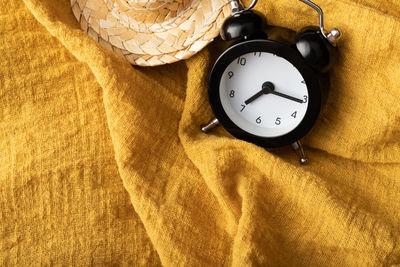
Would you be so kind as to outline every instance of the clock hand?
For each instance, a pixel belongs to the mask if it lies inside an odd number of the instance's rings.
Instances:
[[[299,103],[303,103],[305,102],[301,99],[296,98],[279,92],[276,92],[273,83],[269,82],[265,82],[262,86],[262,90],[257,93],[245,101],[246,106],[247,105],[254,101],[258,98],[264,94],[273,94]]]
[[[268,94],[269,93],[285,98],[299,103],[303,103],[303,100],[301,99],[296,98],[279,92],[276,92],[275,89],[274,85],[270,82],[265,82],[263,85],[263,90],[264,94]]]
[[[270,82],[265,82],[262,86],[262,90],[257,93],[245,101],[244,103],[247,105],[249,104],[264,94],[267,94],[273,92],[274,88],[274,85]]]
[[[285,94],[274,91],[271,91],[270,93],[284,98],[300,103],[304,103],[305,102],[301,99],[296,98]]]
[[[249,104],[264,94],[263,90],[260,91],[245,101],[244,103],[247,105]]]

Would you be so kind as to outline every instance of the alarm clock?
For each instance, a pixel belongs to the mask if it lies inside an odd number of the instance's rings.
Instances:
[[[237,0],[231,1],[232,15],[226,19],[221,28],[220,35],[223,40],[232,42],[231,46],[218,57],[211,71],[208,86],[209,103],[216,118],[201,127],[202,132],[207,132],[220,123],[231,135],[242,140],[267,148],[282,147],[290,144],[300,157],[300,161],[303,165],[308,162],[301,145],[300,141],[312,128],[318,117],[323,99],[328,89],[328,72],[333,63],[336,56],[336,42],[341,34],[337,28],[325,34],[323,23],[323,13],[320,7],[308,0],[300,0],[319,12],[319,27],[313,26],[306,27],[298,33],[291,30],[279,27],[268,26],[265,17],[249,9],[255,5],[256,0],[245,10]]]

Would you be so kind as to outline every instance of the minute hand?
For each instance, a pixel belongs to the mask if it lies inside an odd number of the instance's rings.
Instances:
[[[302,100],[288,95],[274,91],[270,91],[269,93],[285,98],[299,103],[304,103],[304,101]]]

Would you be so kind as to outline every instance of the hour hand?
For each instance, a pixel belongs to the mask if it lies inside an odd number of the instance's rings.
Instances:
[[[249,104],[264,94],[263,90],[260,91],[245,101],[244,103],[247,105]]]
[[[250,104],[252,102],[264,94],[267,94],[273,92],[274,88],[274,85],[270,82],[265,82],[262,86],[262,90],[257,93],[251,97],[247,100],[245,102],[246,105]]]

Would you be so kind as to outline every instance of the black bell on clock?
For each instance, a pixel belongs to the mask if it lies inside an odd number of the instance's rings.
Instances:
[[[300,0],[317,10],[320,16],[320,27],[307,27],[299,33],[284,28],[267,26],[265,17],[250,10],[255,4],[256,0],[246,10],[236,0],[231,0],[232,15],[226,19],[221,29],[221,39],[232,42],[230,47],[220,55],[213,67],[210,74],[208,86],[208,93],[210,105],[215,116],[209,123],[201,127],[202,132],[208,132],[219,123],[231,134],[235,137],[266,148],[279,147],[291,144],[299,156],[301,163],[308,163],[299,140],[311,130],[317,119],[322,104],[321,95],[328,89],[323,87],[326,82],[326,73],[332,65],[336,52],[336,42],[341,33],[336,28],[328,33],[324,33],[322,10],[313,2],[306,0]]]
[[[306,61],[315,69],[321,72],[327,72],[330,68],[334,62],[335,57],[336,53],[335,42],[331,43],[322,33],[318,27],[313,26],[303,29],[296,37],[296,47]],[[340,33],[337,29],[333,29],[330,34],[334,34],[337,36],[335,38],[339,37]]]
[[[225,41],[229,41],[237,39],[244,39],[253,38],[266,37],[264,30],[266,23],[265,17],[255,12],[249,10],[244,12],[239,12],[227,18],[224,22],[221,28],[220,33],[221,39]]]

